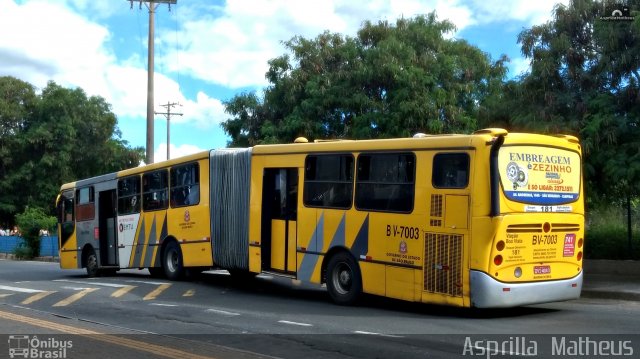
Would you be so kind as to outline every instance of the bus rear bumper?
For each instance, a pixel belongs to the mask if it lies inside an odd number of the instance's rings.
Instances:
[[[570,300],[579,298],[582,289],[583,275],[582,271],[576,276],[569,279],[550,281],[526,283],[505,283],[496,280],[485,273],[479,271],[471,270],[470,272],[471,306],[481,308],[489,308],[512,307],[524,305]]]

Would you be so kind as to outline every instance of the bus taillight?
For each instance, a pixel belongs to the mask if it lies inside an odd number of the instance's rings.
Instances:
[[[503,261],[503,257],[500,255],[498,255],[494,257],[494,264],[497,266],[501,265]]]
[[[546,222],[545,222],[543,226],[543,230],[546,234],[547,233],[550,231],[551,227],[550,223]]]
[[[582,248],[583,244],[583,238],[580,238],[578,242],[578,248]]]
[[[500,241],[496,244],[496,248],[498,251],[502,251],[505,247],[505,242],[501,240],[502,241]]]
[[[577,256],[577,260],[580,261],[582,260],[583,255],[584,254],[580,251]]]

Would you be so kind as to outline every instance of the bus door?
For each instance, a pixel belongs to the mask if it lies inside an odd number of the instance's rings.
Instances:
[[[296,269],[297,215],[298,185],[298,168],[269,168],[264,171],[263,183],[261,248],[262,256],[262,270],[272,270],[281,272],[294,273]]]
[[[99,226],[100,258],[102,266],[118,266],[117,255],[117,249],[118,251],[116,232],[116,190],[100,191],[98,196],[99,204]]]
[[[443,152],[434,154],[431,183],[427,186],[429,190],[427,195],[428,207],[427,229],[425,235],[424,282],[424,300],[434,300],[433,294],[441,294],[443,299],[449,304],[457,304],[462,305],[465,270],[464,252],[465,244],[469,241],[470,213],[470,166],[472,153],[460,152]]]

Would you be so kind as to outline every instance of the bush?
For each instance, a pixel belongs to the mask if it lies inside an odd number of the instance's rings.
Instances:
[[[627,229],[627,219],[626,212],[623,208],[612,206],[604,206],[587,211],[588,223],[585,236],[585,254],[586,258],[595,259],[640,259],[640,226],[638,220],[632,216],[632,252],[629,251],[629,247]]]
[[[30,259],[39,256],[40,248],[40,230],[45,229],[51,231],[53,230],[56,224],[56,218],[48,215],[42,209],[35,207],[27,207],[23,213],[16,215],[16,221],[26,245],[26,248],[17,247],[15,253],[17,257]]]

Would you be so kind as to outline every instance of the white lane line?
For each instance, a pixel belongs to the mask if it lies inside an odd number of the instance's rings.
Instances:
[[[223,315],[232,316],[238,316],[242,314],[238,313],[232,312],[222,310],[212,309],[208,309],[205,311],[209,312]]]
[[[255,277],[260,278],[270,280],[274,279],[274,277],[270,275],[260,274]]]
[[[26,293],[39,293],[44,292],[44,290],[40,290],[25,288],[18,287],[14,287],[2,285],[0,285],[0,290],[6,290],[15,292]]]
[[[296,322],[283,320],[279,320],[278,323],[280,323],[284,324],[300,326],[309,327],[313,326],[312,324]]]
[[[176,307],[179,305],[171,304],[155,303],[151,303],[149,304],[154,306],[171,307]]]
[[[168,282],[160,282],[148,281],[130,280],[126,280],[126,282],[131,283],[140,283],[145,284],[156,285],[171,284]]]
[[[91,290],[96,290],[100,288],[81,287],[69,287],[65,286],[60,288],[67,289],[78,291]]]
[[[372,335],[385,337],[398,338],[403,338],[403,336],[393,335],[389,334],[385,334],[373,332],[361,331],[354,331],[354,333],[359,334],[368,335]]]
[[[122,284],[108,283],[100,282],[96,282],[90,281],[92,282],[76,281],[63,279],[59,279],[57,280],[52,280],[55,282],[59,282],[72,283],[90,285],[95,285],[108,287],[119,288],[129,287],[129,285]]]

